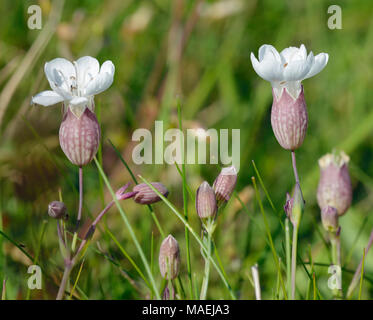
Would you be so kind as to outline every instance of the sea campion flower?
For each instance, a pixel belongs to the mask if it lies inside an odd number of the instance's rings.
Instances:
[[[63,101],[63,119],[60,128],[59,136],[61,147],[65,154],[72,163],[81,167],[89,163],[97,152],[100,139],[100,127],[94,112],[94,95],[101,93],[111,86],[114,77],[115,67],[111,61],[104,62],[100,68],[98,61],[94,57],[85,56],[72,63],[64,58],[57,58],[45,64],[44,70],[49,83],[52,90],[45,91],[41,92],[32,98],[32,103],[46,106],[50,106]]]
[[[160,248],[159,259],[159,266],[162,277],[169,280],[175,279],[178,275],[180,266],[180,251],[178,243],[176,239],[171,235],[164,239],[162,243]]]
[[[223,168],[218,176],[215,180],[213,184],[213,188],[215,192],[217,204],[218,208],[219,208],[230,199],[230,197],[236,185],[237,181],[237,172],[236,167],[233,166],[229,167]]]
[[[134,195],[134,200],[136,203],[143,204],[152,204],[161,200],[161,199],[154,191],[151,187],[144,183],[136,185],[133,189]],[[151,183],[151,185],[164,196],[167,197],[169,192],[168,191],[166,187],[161,183],[157,182],[155,182]]]
[[[287,48],[279,53],[272,45],[262,45],[259,50],[259,61],[251,52],[251,59],[253,67],[257,74],[265,80],[271,82],[273,94],[273,102],[271,114],[271,123],[276,138],[280,145],[285,149],[293,151],[301,146],[305,137],[308,124],[308,117],[304,95],[303,87],[300,82],[317,74],[325,67],[328,61],[328,54],[322,52],[315,57],[311,51],[308,55],[305,46],[302,44],[300,48],[292,47]]]
[[[208,183],[209,182],[204,181],[197,190],[196,197],[196,209],[198,216],[202,219],[213,218],[216,216],[217,210],[217,204],[215,196],[215,193],[213,189]]]
[[[320,208],[322,209],[328,206],[333,207],[337,210],[339,216],[343,215],[347,211],[351,204],[352,200],[352,189],[348,166],[349,158],[343,151],[339,153],[327,154],[319,159],[320,177],[317,193],[317,200]]]

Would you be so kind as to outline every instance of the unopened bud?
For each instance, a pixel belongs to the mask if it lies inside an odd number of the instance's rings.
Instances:
[[[214,218],[216,214],[217,210],[217,202],[215,197],[215,193],[213,189],[208,183],[209,182],[204,181],[197,190],[196,197],[196,208],[198,216],[202,219],[209,218]]]
[[[287,192],[286,203],[284,209],[286,213],[288,218],[289,218],[293,225],[297,225],[298,227],[304,207],[305,202],[304,201],[302,192],[299,183],[296,183],[292,198]]]
[[[348,166],[349,158],[343,151],[338,154],[328,154],[319,159],[320,173],[320,178],[317,193],[317,200],[320,208],[322,209],[328,206],[333,207],[337,210],[339,216],[343,215],[347,211],[351,204],[352,200],[352,189]]]
[[[48,206],[48,215],[53,218],[56,219],[66,219],[67,217],[67,209],[64,203],[59,201],[52,201]]]
[[[179,272],[180,264],[180,251],[178,243],[176,239],[171,235],[164,239],[162,243],[160,248],[159,259],[159,264],[160,270],[162,277],[166,279],[171,280],[177,277]]]
[[[161,199],[155,191],[148,185],[144,183],[136,185],[133,189],[133,192],[136,192],[136,195],[134,196],[134,200],[136,203],[143,204],[152,204],[161,200]],[[161,183],[157,182],[154,182],[150,184],[160,193],[165,197],[167,197],[169,192],[168,191],[166,187]]]
[[[280,97],[277,97],[275,92],[273,92],[273,103],[271,113],[271,122],[273,131],[278,142],[284,149],[293,151],[301,146],[305,137],[308,124],[308,117],[306,105],[304,97],[303,85],[300,94],[295,98],[291,96],[285,88],[284,88]]]
[[[232,167],[223,168],[218,176],[215,180],[213,186],[214,191],[215,189],[215,194],[218,208],[220,207],[229,200],[232,193],[236,185],[237,181],[237,172],[234,166],[230,166]]]
[[[338,213],[336,208],[328,206],[324,207],[321,211],[321,218],[323,226],[326,231],[333,232],[337,232],[339,225],[338,219],[339,219]]]

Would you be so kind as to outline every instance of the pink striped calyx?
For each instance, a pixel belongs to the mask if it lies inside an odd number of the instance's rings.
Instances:
[[[289,94],[286,88],[283,88],[280,97],[277,96],[273,89],[273,102],[271,114],[271,122],[273,131],[278,142],[284,149],[293,151],[299,148],[303,143],[308,125],[308,115],[304,95],[303,85],[299,94],[296,98]]]
[[[78,117],[72,112],[70,107],[68,107],[61,124],[59,134],[60,146],[67,157],[73,164],[81,167],[91,162],[98,150],[101,132],[99,123],[98,123],[96,115],[87,106],[84,110],[82,114]]]

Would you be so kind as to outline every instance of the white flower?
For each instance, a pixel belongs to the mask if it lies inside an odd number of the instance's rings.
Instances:
[[[32,98],[32,103],[47,106],[53,105],[59,102],[65,102],[70,108],[73,113],[78,117],[83,113],[86,107],[93,109],[93,96],[109,88],[113,81],[115,68],[112,62],[108,60],[103,63],[100,69],[99,62],[95,58],[88,56],[80,58],[72,63],[66,59],[60,58],[53,59],[52,61],[45,63],[44,70],[52,91],[50,90],[41,92]]]
[[[317,74],[326,66],[329,57],[327,53],[321,53],[316,56],[311,52],[307,55],[306,47],[302,44],[300,48],[294,47],[285,48],[280,54],[272,45],[262,45],[259,50],[259,62],[252,52],[251,55],[251,59],[254,69],[259,76],[268,81],[270,81],[275,93],[277,97],[280,97],[284,87],[295,100],[301,91],[301,81]]]

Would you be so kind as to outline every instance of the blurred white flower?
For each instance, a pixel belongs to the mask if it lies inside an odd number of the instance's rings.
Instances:
[[[285,48],[280,54],[272,45],[262,45],[259,49],[259,62],[253,53],[251,53],[251,59],[254,69],[259,76],[268,81],[270,81],[276,95],[279,99],[284,87],[295,100],[298,97],[301,91],[301,81],[317,74],[326,66],[329,57],[327,53],[321,53],[316,56],[313,55],[312,51],[307,55],[306,47],[302,44],[300,48],[294,47]]]
[[[98,94],[106,90],[112,84],[115,70],[113,63],[109,60],[104,62],[100,69],[99,62],[94,58],[89,56],[85,56],[80,58],[72,63],[64,58],[57,58],[45,64],[44,70],[49,83],[52,90],[44,91],[39,93],[32,98],[32,103],[47,106],[53,105],[59,102],[65,102],[71,110],[75,116],[79,118],[87,106],[93,111],[94,104],[93,99],[94,95]]]
[[[225,18],[233,15],[238,13],[243,10],[244,6],[244,4],[242,0],[224,0],[220,1],[211,3],[203,3],[200,8],[200,15],[211,19],[216,19],[216,20]]]

